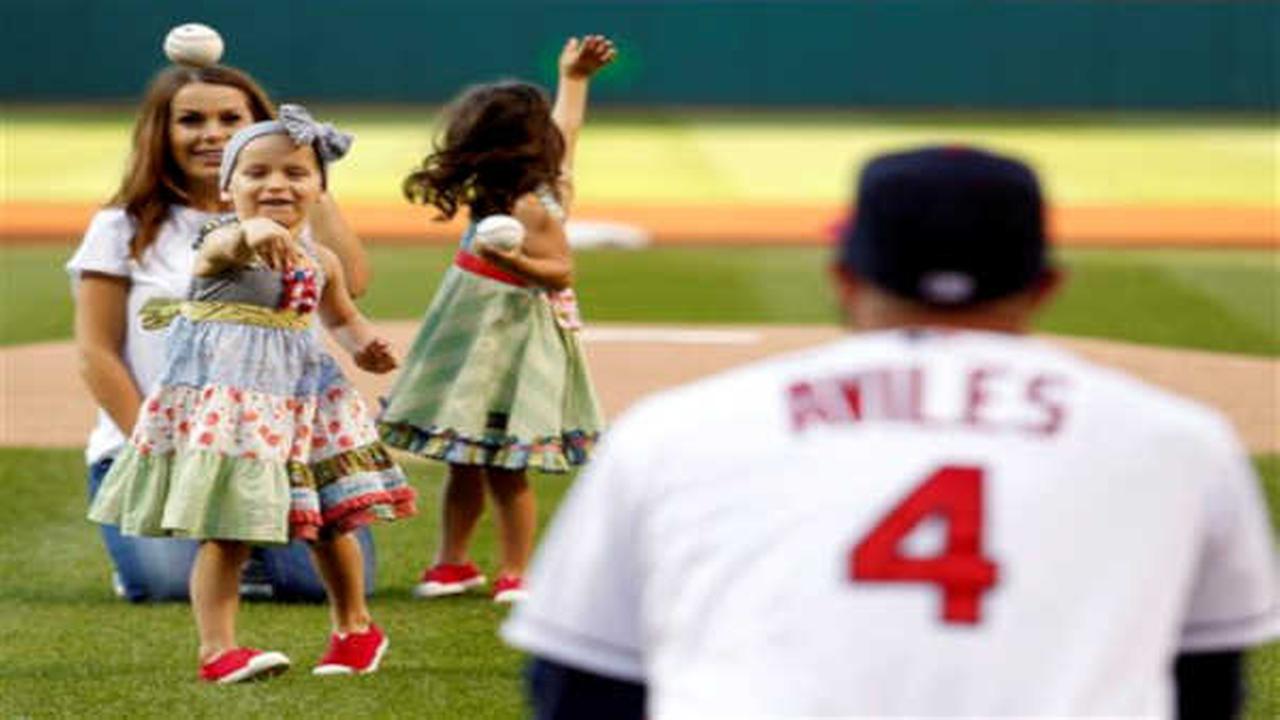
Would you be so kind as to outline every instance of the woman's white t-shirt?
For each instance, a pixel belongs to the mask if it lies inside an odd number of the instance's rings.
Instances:
[[[147,393],[162,371],[165,351],[165,332],[144,330],[138,312],[148,300],[158,297],[183,298],[188,293],[195,254],[193,246],[202,225],[217,215],[180,206],[174,206],[160,228],[155,241],[137,261],[130,257],[129,244],[135,233],[135,225],[122,208],[107,208],[95,214],[78,249],[66,265],[74,287],[82,272],[95,272],[127,279],[130,283],[126,310],[128,323],[123,350],[124,361],[141,393]],[[90,464],[115,455],[126,443],[126,436],[103,410],[99,409],[96,425],[90,436],[86,450],[86,461]]]

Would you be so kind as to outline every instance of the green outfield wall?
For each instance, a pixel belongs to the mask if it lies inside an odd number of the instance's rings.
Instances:
[[[168,26],[198,20],[221,29],[229,42],[225,61],[251,70],[277,97],[339,101],[440,102],[468,83],[512,75],[550,82],[559,41],[570,33],[603,32],[616,36],[624,55],[600,82],[594,100],[607,105],[670,105],[1141,109],[1268,111],[1276,108],[1280,69],[1280,3],[1275,0],[801,0],[694,1],[640,0],[481,0],[428,2],[424,0],[191,0],[181,3],[153,0],[3,0],[0,95],[6,101],[121,100],[137,97],[148,76],[162,64],[159,45]]]

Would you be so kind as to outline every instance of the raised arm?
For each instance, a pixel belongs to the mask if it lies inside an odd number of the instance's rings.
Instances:
[[[351,228],[330,193],[323,192],[311,213],[310,219],[313,236],[336,254],[344,272],[347,289],[351,296],[357,298],[363,295],[367,288],[371,273],[367,252],[361,240]]]
[[[141,395],[123,359],[124,343],[128,329],[127,306],[130,283],[127,278],[85,271],[76,286],[74,333],[81,375],[92,396],[122,432],[129,433],[135,424],[141,402]]]
[[[601,35],[589,35],[582,38],[572,37],[567,40],[559,58],[559,79],[552,117],[564,136],[565,142],[565,152],[561,167],[562,176],[559,190],[560,200],[567,210],[572,201],[573,191],[573,172],[576,142],[585,118],[589,82],[592,76],[616,57],[616,49],[612,41]]]

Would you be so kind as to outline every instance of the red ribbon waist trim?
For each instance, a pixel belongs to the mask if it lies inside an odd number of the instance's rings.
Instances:
[[[464,250],[459,250],[455,257],[454,264],[469,272],[517,287],[527,287],[528,283],[523,279],[499,267],[479,256]]]

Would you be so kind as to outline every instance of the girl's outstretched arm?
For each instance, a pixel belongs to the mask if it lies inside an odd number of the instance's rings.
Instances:
[[[366,371],[379,374],[389,372],[398,366],[398,361],[386,340],[378,337],[372,325],[359,311],[348,292],[342,266],[336,254],[324,246],[316,248],[328,280],[321,294],[318,309],[321,319],[329,332],[344,350],[351,354],[357,366]]]
[[[232,268],[246,266],[256,258],[261,258],[270,268],[279,269],[302,263],[302,259],[288,229],[273,221],[265,218],[251,218],[221,226],[207,233],[201,242],[193,270],[193,275],[205,277],[218,274]]]
[[[564,136],[565,142],[565,152],[561,167],[561,181],[558,189],[561,202],[567,210],[572,202],[574,156],[577,138],[585,119],[589,82],[592,76],[616,57],[617,51],[612,41],[601,35],[589,35],[582,38],[570,37],[566,42],[559,58],[559,79],[552,117]]]

